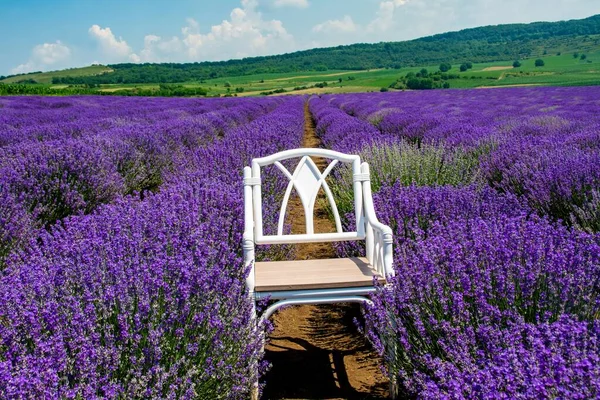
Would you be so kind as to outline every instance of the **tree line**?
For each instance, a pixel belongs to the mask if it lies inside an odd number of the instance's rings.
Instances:
[[[133,96],[189,97],[194,96],[207,96],[207,89],[200,87],[195,87],[189,88],[182,85],[162,84],[156,89],[134,88],[126,88],[113,91],[103,91],[96,87],[75,86],[57,89],[44,85],[34,85],[21,83],[11,84],[0,83],[0,96],[7,95],[52,95],[57,96],[80,95],[110,95]]]

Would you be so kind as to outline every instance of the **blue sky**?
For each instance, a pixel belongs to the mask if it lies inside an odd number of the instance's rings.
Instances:
[[[0,0],[0,55],[0,75],[41,70],[52,70],[101,63],[138,62],[180,62],[220,60],[250,56],[276,54],[311,48],[362,42],[401,41],[437,33],[485,25],[546,20],[553,21],[587,17],[600,12],[600,0],[219,0]]]

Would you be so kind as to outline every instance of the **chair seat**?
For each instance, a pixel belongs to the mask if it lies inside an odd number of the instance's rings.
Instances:
[[[373,276],[378,276],[379,281],[384,282],[384,278],[379,275],[368,262],[366,258],[345,258],[265,262],[255,262],[255,291],[259,292],[293,290],[320,289],[356,287],[373,286]]]

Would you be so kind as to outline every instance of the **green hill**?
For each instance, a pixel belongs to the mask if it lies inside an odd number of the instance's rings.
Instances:
[[[506,60],[525,60],[548,55],[571,52],[591,53],[600,50],[600,14],[585,19],[554,22],[538,22],[527,24],[512,24],[481,27],[446,33],[403,42],[385,42],[373,44],[361,44],[315,49],[273,56],[256,57],[218,62],[142,64],[119,64],[95,67],[107,69],[81,72],[82,69],[12,76],[0,81],[5,83],[22,81],[74,85],[122,84],[197,83],[215,79],[250,75],[359,70],[390,68],[396,69],[439,64],[443,62],[458,64],[466,62],[482,63]]]
[[[40,72],[36,72],[25,74],[11,76],[1,80],[0,82],[7,83],[18,83],[23,81],[23,83],[42,83],[52,83],[53,78],[71,77],[75,78],[79,77],[92,76],[114,72],[112,68],[102,65],[96,65],[98,64],[86,67],[66,69],[60,71]]]

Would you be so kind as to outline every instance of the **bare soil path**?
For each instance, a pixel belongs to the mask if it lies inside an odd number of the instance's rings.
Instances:
[[[376,71],[380,71],[384,68],[380,68],[378,69],[362,70],[358,70],[342,72],[326,74],[310,75],[303,75],[297,76],[287,77],[272,79],[269,81],[280,81],[297,79],[306,78],[316,78],[336,76],[344,75],[357,74]]]
[[[269,337],[265,357],[273,366],[264,379],[266,383],[262,400],[289,399],[388,399],[388,382],[379,368],[380,358],[362,334],[358,332],[353,322],[354,318],[360,318],[360,307],[356,304],[335,304],[333,305],[307,305],[291,307],[278,312],[272,318],[275,328]],[[296,259],[319,259],[336,257],[331,243],[297,244]],[[305,228],[303,210],[299,199],[290,199],[289,218],[293,233],[303,232]],[[315,132],[312,117],[306,103],[305,110],[305,127],[303,147],[321,147],[321,142]],[[336,229],[318,200],[315,209],[315,232],[332,232]],[[328,163],[324,159],[314,158],[316,164],[322,172]]]
[[[481,71],[495,71],[512,69],[515,67],[511,66],[492,66],[490,67],[485,68]]]

